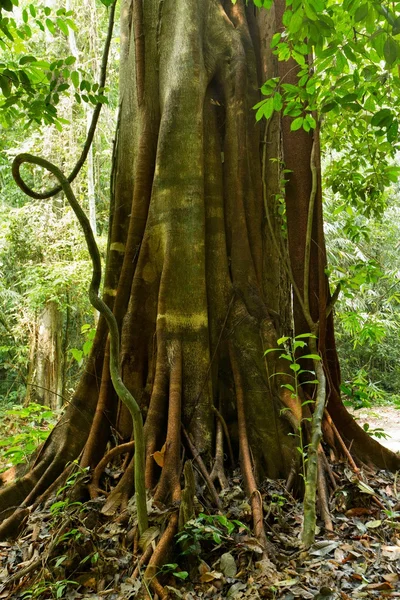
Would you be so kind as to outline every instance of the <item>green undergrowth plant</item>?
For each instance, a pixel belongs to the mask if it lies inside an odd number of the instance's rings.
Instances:
[[[0,409],[0,471],[25,462],[35,449],[45,440],[56,423],[57,417],[56,413],[47,407],[32,403],[25,407],[21,406],[15,406],[11,408]]]
[[[307,360],[321,360],[320,356],[316,354],[303,354],[298,357],[298,351],[307,348],[307,342],[303,340],[311,337],[316,339],[315,335],[307,333],[292,337],[284,336],[277,340],[278,348],[272,348],[265,351],[264,355],[274,352],[281,352],[279,358],[288,361],[292,374],[281,372],[273,373],[270,377],[281,375],[285,375],[291,379],[291,383],[282,384],[281,387],[288,389],[291,393],[292,398],[298,398],[300,393],[300,387],[311,384],[318,384],[318,381],[313,370],[302,368],[301,361]],[[303,423],[307,421],[311,422],[311,417],[303,417],[300,422],[298,428],[297,433],[288,434],[298,436],[298,444],[297,449],[300,454],[302,463],[302,471],[301,476],[306,480],[307,460],[308,460],[307,451],[308,444],[304,444]],[[305,399],[301,405],[302,407],[315,403],[313,399]],[[289,408],[282,408],[281,413],[290,410]]]
[[[205,545],[214,546],[214,550],[223,546],[234,544],[233,534],[248,532],[248,528],[245,524],[238,520],[230,520],[224,515],[207,515],[201,512],[197,518],[189,520],[185,525],[182,531],[177,534],[176,541],[185,547],[181,555],[200,555]]]

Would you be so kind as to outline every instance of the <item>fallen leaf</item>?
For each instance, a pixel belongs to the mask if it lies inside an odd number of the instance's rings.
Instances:
[[[214,571],[210,571],[210,572],[203,573],[200,578],[201,583],[206,583],[210,582],[214,580],[217,580],[222,578],[222,573]]]
[[[400,546],[382,546],[381,550],[382,552],[382,556],[387,557],[390,561],[394,561],[400,559]]]
[[[386,582],[374,583],[369,584],[365,587],[370,590],[391,590],[394,588],[393,587],[389,582],[385,581]]]
[[[160,533],[160,529],[158,527],[154,526],[153,526],[144,531],[142,535],[139,540],[139,548],[144,552],[147,548],[152,542],[152,541],[156,539]]]
[[[222,555],[220,559],[220,568],[225,577],[230,577],[232,578],[236,576],[237,572],[237,568],[235,560],[231,553],[227,552]]]
[[[365,523],[365,526],[370,529],[376,528],[380,526],[381,526],[382,522],[381,520],[373,520],[371,521],[367,521],[369,522]]]
[[[356,507],[350,509],[345,512],[345,516],[348,517],[359,516],[371,514],[372,511],[370,509],[362,507]]]
[[[162,468],[164,465],[164,458],[166,450],[166,445],[165,443],[162,447],[161,451],[157,451],[152,455],[156,463]]]
[[[395,573],[390,573],[383,575],[383,579],[391,583],[395,583],[399,581],[399,575]]]

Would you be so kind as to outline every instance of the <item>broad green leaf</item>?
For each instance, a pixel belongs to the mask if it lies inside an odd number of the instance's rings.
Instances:
[[[356,11],[354,17],[355,22],[359,22],[365,20],[368,14],[369,8],[368,2],[360,6]]]
[[[388,36],[384,44],[383,51],[384,57],[388,66],[392,66],[395,63],[399,56],[399,46],[397,42],[390,36]]]
[[[371,119],[371,125],[377,127],[379,127],[388,119],[392,120],[392,113],[390,109],[386,108],[384,108],[375,113]]]
[[[292,123],[291,124],[291,128],[290,126],[291,131],[295,131],[300,129],[303,125],[304,118],[303,117],[299,117],[295,119],[294,119]]]
[[[279,112],[282,108],[283,106],[283,102],[281,94],[278,92],[276,92],[273,97],[273,106],[274,110]]]
[[[79,86],[79,75],[78,71],[73,71],[71,74],[71,80],[75,88],[78,88]]]
[[[64,21],[60,18],[57,18],[56,21],[57,25],[64,35],[68,37],[68,27]]]
[[[45,22],[48,29],[52,35],[55,35],[56,33],[55,26],[52,20],[48,18],[47,18]]]
[[[310,359],[318,361],[322,360],[321,359],[321,357],[317,354],[309,354],[305,355],[302,355],[301,358],[304,359]]]

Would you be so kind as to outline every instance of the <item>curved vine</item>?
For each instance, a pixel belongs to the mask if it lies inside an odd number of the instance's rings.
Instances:
[[[93,266],[92,278],[89,288],[89,298],[91,303],[104,317],[109,328],[110,340],[110,375],[115,390],[119,398],[128,409],[132,417],[135,443],[135,461],[134,465],[135,473],[135,492],[137,505],[138,525],[140,534],[148,527],[148,523],[144,477],[145,467],[145,450],[142,415],[138,404],[123,382],[119,370],[119,349],[120,345],[118,325],[113,313],[99,296],[99,289],[101,281],[101,261],[99,251],[88,218],[78,202],[68,180],[58,167],[45,159],[24,153],[17,156],[13,162],[13,176],[18,186],[24,190],[25,184],[20,173],[20,168],[23,163],[27,163],[39,166],[48,171],[55,176],[78,220],[82,229]]]

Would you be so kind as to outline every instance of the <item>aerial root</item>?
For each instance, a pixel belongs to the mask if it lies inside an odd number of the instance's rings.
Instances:
[[[92,500],[98,497],[100,493],[105,494],[105,491],[100,488],[100,479],[108,463],[115,457],[125,453],[130,453],[134,448],[134,441],[129,442],[115,447],[110,450],[97,465],[93,473],[92,480],[88,487],[90,495],[90,497]]]

